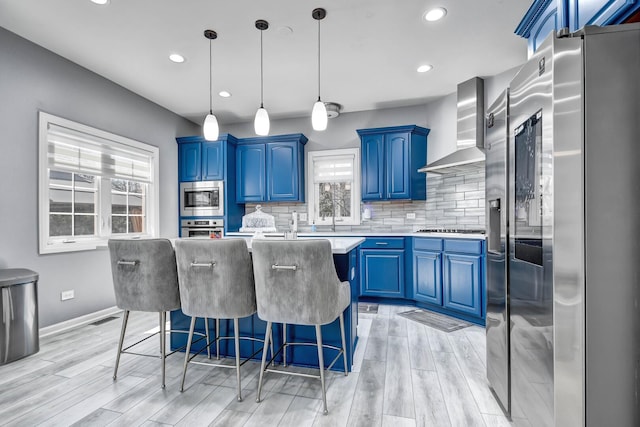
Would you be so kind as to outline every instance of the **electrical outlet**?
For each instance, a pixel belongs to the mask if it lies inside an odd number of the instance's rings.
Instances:
[[[300,221],[306,221],[308,220],[307,213],[300,213],[299,216]]]
[[[69,300],[74,298],[74,290],[68,290],[66,291],[62,291],[61,294],[61,301]]]
[[[416,219],[416,215],[415,212],[411,212],[413,213],[407,213],[406,216],[407,219]]]

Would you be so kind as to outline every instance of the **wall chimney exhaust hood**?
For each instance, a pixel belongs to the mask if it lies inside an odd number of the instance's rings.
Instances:
[[[436,173],[441,174],[465,172],[484,168],[485,155],[484,150],[484,81],[477,76],[469,80],[459,84],[457,88],[457,132],[456,151],[426,165],[417,171],[421,172]]]

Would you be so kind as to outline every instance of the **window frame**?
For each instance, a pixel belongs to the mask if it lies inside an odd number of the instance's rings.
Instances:
[[[159,148],[151,145],[66,119],[39,110],[38,129],[38,228],[39,253],[44,254],[91,250],[106,247],[108,239],[112,237],[133,239],[145,237],[155,237],[159,235]],[[144,233],[128,233],[124,234],[111,232],[111,176],[103,176],[98,174],[55,169],[62,172],[86,174],[95,176],[97,180],[96,189],[96,230],[94,235],[68,237],[50,236],[49,223],[50,219],[49,192],[51,188],[50,183],[50,172],[48,152],[49,148],[48,130],[49,124],[66,128],[105,140],[110,141],[109,149],[132,149],[136,151],[143,151],[150,158],[150,182],[146,183],[145,205],[146,211],[144,215],[145,221]],[[136,181],[134,178],[127,181]]]
[[[329,157],[341,157],[353,156],[353,177],[351,193],[351,198],[352,204],[351,209],[352,215],[350,220],[341,220],[334,224],[339,226],[344,225],[360,225],[361,221],[360,211],[361,209],[361,179],[360,152],[360,148],[344,148],[340,149],[315,151],[308,152],[307,159],[306,195],[308,203],[308,224],[323,225],[333,225],[332,217],[327,217],[323,220],[318,214],[319,196],[319,191],[316,191],[317,184],[314,179],[314,162],[318,159]]]

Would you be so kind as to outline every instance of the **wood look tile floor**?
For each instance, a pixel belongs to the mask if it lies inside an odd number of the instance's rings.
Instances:
[[[181,353],[167,359],[167,380],[165,389],[160,388],[159,359],[123,355],[117,381],[111,379],[121,318],[97,325],[88,325],[41,339],[39,353],[19,361],[0,367],[0,425],[17,426],[104,426],[198,426],[394,426],[528,426],[524,420],[507,421],[489,389],[485,375],[485,329],[475,326],[448,333],[442,332],[396,315],[409,307],[381,305],[377,314],[360,313],[358,331],[360,339],[356,353],[354,370],[347,376],[331,372],[327,380],[328,415],[323,415],[319,380],[266,373],[262,403],[255,403],[259,363],[249,362],[243,368],[243,402],[236,402],[235,370],[190,365],[184,393],[179,392],[183,358]],[[127,338],[142,336],[157,327],[158,314],[131,313]],[[157,338],[143,344],[146,351],[158,351]]]

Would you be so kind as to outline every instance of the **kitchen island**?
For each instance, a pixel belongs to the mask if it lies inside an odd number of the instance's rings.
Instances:
[[[359,283],[359,271],[357,267],[358,247],[365,239],[361,237],[314,237],[304,237],[304,239],[326,239],[331,243],[337,273],[340,280],[349,282],[351,286],[351,302],[344,314],[347,359],[349,372],[353,363],[353,356],[357,342],[357,327]],[[293,346],[288,348],[287,362],[299,366],[317,366],[317,351],[315,346]],[[260,339],[264,339],[267,322],[260,320],[256,314],[239,320],[240,336],[246,336]],[[303,341],[315,343],[315,330],[314,326],[287,325],[287,338],[288,342]],[[323,343],[341,347],[340,328],[338,318],[332,324],[322,326]],[[172,330],[189,331],[190,317],[183,314],[181,310],[174,310],[170,316]],[[262,343],[246,340],[240,340],[240,355],[245,358],[252,355],[257,361],[263,353],[253,354],[262,347]],[[233,340],[220,340],[220,355],[227,357],[235,357]],[[172,333],[170,339],[172,350],[186,345],[187,334]],[[225,319],[220,321],[220,336],[233,336],[233,322]],[[282,325],[274,324],[273,329],[274,347],[276,351],[282,343]],[[197,319],[195,332],[205,333],[204,319]],[[227,236],[227,238],[243,238],[247,243],[248,250],[251,251],[252,236]],[[344,370],[343,359],[339,358],[332,369],[338,371]],[[325,359],[327,363],[333,360],[335,351],[326,350]],[[204,347],[204,339],[191,347],[195,353]],[[212,338],[215,332],[215,322],[210,318],[209,328]],[[212,354],[215,354],[215,346],[212,345]],[[283,239],[277,237],[272,239]]]

